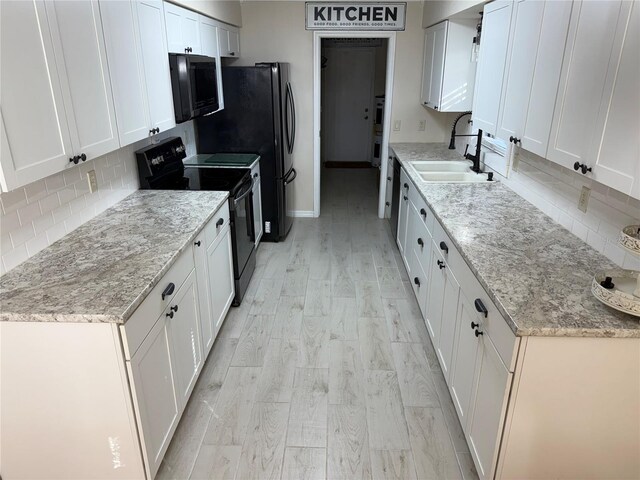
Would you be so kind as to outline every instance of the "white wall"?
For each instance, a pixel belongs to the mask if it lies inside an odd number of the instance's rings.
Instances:
[[[138,173],[134,152],[151,142],[144,140],[100,157],[10,192],[0,194],[0,275],[20,264],[135,191],[139,188]],[[192,121],[157,135],[160,139],[179,134],[185,142],[189,156],[195,153],[193,128]],[[99,190],[90,194],[86,174],[89,170],[95,170]]]
[[[240,2],[239,0],[171,0],[171,2],[201,13],[226,23],[237,26],[242,26],[242,20]]]
[[[241,57],[234,65],[252,65],[258,61],[281,61],[291,63],[291,78],[294,89],[297,111],[297,132],[294,161],[298,176],[295,182],[295,210],[308,212],[313,210],[313,32],[305,30],[305,2],[242,1],[241,8],[243,27],[241,31]],[[407,9],[407,31],[397,33],[392,119],[392,125],[397,120],[402,121],[400,130],[391,132],[391,142],[425,142],[444,141],[450,125],[451,115],[426,110],[419,103],[423,52],[422,1],[409,1]],[[426,120],[425,132],[418,131],[419,120]]]
[[[458,15],[467,10],[472,9],[475,14],[483,8],[476,8],[486,3],[486,0],[425,0],[423,3],[422,27],[425,28],[440,22],[454,15]]]

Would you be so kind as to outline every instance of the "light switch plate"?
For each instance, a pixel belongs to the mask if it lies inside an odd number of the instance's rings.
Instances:
[[[424,120],[420,120],[418,124],[418,131],[425,131],[426,127],[426,120],[422,119]]]
[[[401,122],[400,120],[396,120],[393,127],[394,131],[400,131],[401,127]]]
[[[583,212],[585,213],[587,212],[587,208],[590,196],[591,189],[585,186],[583,186],[581,190],[581,192],[578,204],[578,209]]]
[[[87,179],[89,187],[90,192],[92,193],[96,192],[98,188],[96,174],[95,170],[90,170],[92,171],[87,172]]]

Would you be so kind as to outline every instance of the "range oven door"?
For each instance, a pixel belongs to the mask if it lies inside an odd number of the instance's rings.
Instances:
[[[233,247],[233,252],[234,272],[236,280],[240,278],[249,259],[254,248],[255,242],[255,237],[253,213],[253,179],[249,176],[247,180],[240,186],[232,196],[230,200],[231,214],[231,228]]]

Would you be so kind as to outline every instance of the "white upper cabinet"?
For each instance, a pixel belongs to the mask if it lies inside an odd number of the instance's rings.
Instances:
[[[163,5],[160,0],[130,1],[121,1],[115,2],[107,0],[100,3],[106,45],[121,146],[127,145],[151,135],[154,130],[163,131],[175,126],[167,48],[164,32]]]
[[[471,106],[476,64],[472,60],[473,39],[476,32],[474,20],[447,20],[426,29],[421,101],[424,106],[440,111],[456,112],[469,110]]]
[[[218,24],[218,42],[220,54],[223,57],[227,57],[236,58],[240,56],[240,49],[239,32],[237,28],[224,24]]]
[[[496,136],[506,141],[514,137],[523,148],[541,156],[546,154],[551,123],[562,63],[563,52],[568,30],[572,3],[568,1],[555,2],[532,0],[520,0],[515,3],[511,21],[511,30],[503,83]]]
[[[593,167],[593,179],[640,200],[640,126],[640,3],[634,2],[627,26],[621,54],[613,56],[609,69],[607,83],[613,83],[612,95],[605,95],[602,104],[598,120],[598,131],[602,131],[602,136],[596,137],[594,149],[597,153],[597,159]],[[626,19],[627,15],[622,15],[622,22]],[[620,27],[619,36],[624,32]]]
[[[119,145],[111,87],[108,71],[100,14],[97,3],[80,1],[46,2],[1,2],[2,75],[1,80],[2,143],[0,179],[4,190],[11,190],[58,172],[83,160],[91,159],[117,149]]]
[[[164,9],[168,47],[169,52],[176,53],[183,53],[202,54],[200,39],[200,29],[199,14],[173,4],[164,2]]]
[[[119,144],[113,100],[105,49],[100,13],[97,1],[63,1],[47,2],[47,14],[52,35],[54,51],[60,65],[58,71],[63,84],[63,95],[74,151],[80,155],[84,154],[89,160],[119,148]]]
[[[40,2],[0,2],[0,55],[2,62],[0,73],[1,122],[2,138],[0,153],[1,176],[0,181],[5,192],[63,170],[68,165],[72,150],[71,139],[66,117],[58,68],[56,64],[44,4]],[[39,141],[32,141],[36,134]]]
[[[219,109],[217,111],[224,109],[224,103],[221,66],[218,39],[218,22],[200,14],[200,30],[202,54],[216,59],[216,71]]]
[[[547,155],[548,159],[571,169],[577,163],[593,167],[597,153],[592,147],[592,138],[599,137],[602,132],[598,132],[598,117],[603,97],[606,93],[608,68],[611,59],[618,59],[631,2],[607,0],[579,1],[574,2],[558,92],[555,107]],[[637,105],[632,109],[637,113]],[[631,134],[637,136],[637,132]]]
[[[513,2],[511,1],[499,0],[488,4],[484,7],[483,22],[473,101],[473,122],[474,128],[482,129],[485,133],[496,134],[501,93],[505,67]]]

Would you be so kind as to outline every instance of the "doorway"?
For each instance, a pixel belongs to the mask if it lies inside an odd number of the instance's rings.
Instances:
[[[395,39],[395,32],[314,32],[314,216],[318,217],[321,212],[321,200],[324,194],[344,190],[344,184],[361,185],[368,193],[369,210],[381,219],[384,215],[386,179],[386,152],[388,148]],[[322,207],[329,205],[323,201]]]

